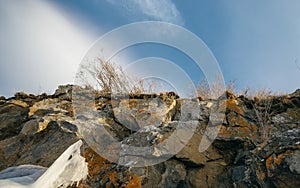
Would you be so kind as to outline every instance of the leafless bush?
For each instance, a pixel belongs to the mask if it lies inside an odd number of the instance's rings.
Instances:
[[[145,93],[163,93],[168,92],[168,90],[166,86],[162,81],[154,79],[149,79],[145,80],[143,79],[137,78],[134,80],[138,80],[135,83],[133,92],[136,94]]]
[[[122,66],[116,64],[109,61],[104,60],[104,58],[97,58],[96,63],[91,63],[82,67],[82,70],[79,75],[81,81],[84,85],[88,87],[92,87],[102,92],[112,92],[122,94],[128,94],[130,93],[135,94],[148,93],[161,92],[165,92],[163,84],[155,80],[145,80],[141,78],[132,75],[128,75],[124,70]]]
[[[79,73],[80,78],[80,82],[81,81],[83,85],[94,88],[103,92],[112,92],[112,91],[120,93],[127,93],[131,87],[130,81],[127,76],[124,72],[122,67],[121,66],[117,66],[114,64],[108,61],[106,61],[102,58],[97,58],[95,63],[91,63],[83,65],[82,64],[80,75]]]
[[[271,109],[273,101],[273,96],[271,95],[271,91],[266,89],[262,89],[256,91],[249,94],[248,98],[252,99],[252,104],[251,102],[254,112],[255,116],[252,118],[256,121],[259,133],[259,137],[258,140],[263,146],[270,138],[270,127],[271,113]]]
[[[108,61],[104,61],[103,59],[99,58],[98,59],[99,63],[97,68],[96,70],[97,82],[102,89],[102,90],[106,92],[110,92],[113,90],[116,92],[120,92],[120,93],[124,92],[128,93],[131,87],[130,88],[131,84],[130,81],[128,77],[124,72],[123,68],[121,66],[117,66],[114,64]]]
[[[244,93],[245,96],[249,99],[255,100],[256,101],[260,101],[271,96],[272,95],[272,91],[269,89],[265,88],[254,90],[252,90],[249,88],[248,87]]]
[[[270,99],[266,99],[265,98],[264,103],[262,108],[257,107],[259,106],[253,105],[254,109],[257,119],[261,136],[261,140],[264,141],[270,140],[269,139],[270,125],[269,125],[271,117],[271,113],[270,112],[272,104],[272,100]]]
[[[272,94],[271,90],[265,88],[257,90],[251,90],[248,88],[243,92],[240,93],[252,101],[252,105],[254,112],[253,118],[257,124],[259,136],[258,141],[263,144],[269,140],[270,132],[271,109],[273,101],[273,97],[275,94]],[[206,80],[202,80],[199,84],[197,88],[197,92],[200,97],[204,99],[214,99],[214,97],[219,96],[225,91],[235,94],[236,90],[233,82],[231,82],[225,87],[220,78],[217,82],[211,84],[210,88]],[[212,97],[211,93],[215,93],[216,95]],[[278,93],[275,95],[280,95]]]
[[[224,94],[225,91],[230,91],[228,92],[234,93],[234,88],[235,90],[234,83],[231,81],[227,86],[223,83],[222,79],[223,80],[221,76],[218,76],[217,81],[213,83],[209,86],[208,81],[205,79],[201,80],[197,86],[196,89],[196,94],[199,98],[200,97],[205,100],[206,99],[215,99]]]

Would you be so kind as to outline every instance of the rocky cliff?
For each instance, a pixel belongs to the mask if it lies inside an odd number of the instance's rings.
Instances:
[[[72,102],[72,86],[68,85],[59,87],[53,95],[40,95],[36,96],[19,92],[9,99],[0,96],[0,170],[13,166],[24,164],[35,164],[49,167],[62,152],[72,144],[81,138],[85,142],[81,152],[88,163],[89,173],[88,178],[80,183],[79,187],[225,187],[289,187],[293,188],[300,187],[300,90],[288,95],[262,100],[255,99],[251,100],[243,96],[237,97],[230,93],[226,93],[219,100],[181,99],[174,93],[146,95],[132,95],[127,98],[112,98],[110,94],[96,94],[93,106],[97,111],[99,118],[97,119],[112,136],[121,143],[138,148],[163,143],[171,137],[178,127],[191,127],[193,133],[187,141],[185,136],[177,135],[173,145],[187,142],[179,151],[170,156],[164,156],[168,160],[149,166],[143,165],[136,167],[121,165],[112,159],[107,160],[106,154],[101,156],[97,146],[93,146],[93,141],[104,144],[108,150],[112,147],[99,132],[91,132],[91,137],[87,138],[78,126]],[[204,152],[199,152],[199,145],[206,133],[210,121],[212,108],[218,108],[219,112],[223,112],[224,116],[217,126],[218,134],[209,147]],[[163,149],[149,150],[147,156],[143,155],[138,149],[132,150],[132,156],[140,158],[152,156],[150,160],[158,158],[164,155]]]

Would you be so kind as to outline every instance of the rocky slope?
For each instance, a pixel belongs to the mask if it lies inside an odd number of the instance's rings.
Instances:
[[[165,142],[169,139],[179,125],[194,128],[191,138],[183,148],[172,156],[165,156],[169,159],[160,163],[145,167],[133,167],[119,165],[115,162],[111,162],[97,154],[97,148],[91,145],[94,139],[99,143],[105,143],[110,148],[109,143],[95,132],[87,140],[80,131],[75,119],[75,115],[72,103],[72,86],[68,85],[59,87],[53,95],[29,95],[21,92],[8,99],[0,96],[0,170],[13,166],[24,164],[35,164],[49,167],[61,153],[73,143],[80,139],[86,142],[82,148],[82,154],[88,163],[89,171],[89,177],[80,183],[79,187],[225,187],[300,187],[300,89],[292,94],[265,100],[251,100],[242,96],[237,97],[229,93],[218,101],[203,101],[199,99],[181,99],[173,93],[157,95],[131,95],[130,99],[122,98],[113,98],[108,94],[96,94],[94,106],[97,110],[99,116],[98,120],[104,125],[106,130],[120,143],[138,147],[145,147]],[[205,136],[205,131],[213,108],[218,108],[218,112],[223,112],[225,115],[221,122],[217,125],[220,130],[217,137],[206,151],[199,152],[199,144]],[[164,155],[163,149],[149,150],[148,155],[152,157],[150,161]],[[130,157],[141,158],[145,157],[137,150],[133,150]],[[185,136],[177,135],[174,144],[179,144],[184,141]]]

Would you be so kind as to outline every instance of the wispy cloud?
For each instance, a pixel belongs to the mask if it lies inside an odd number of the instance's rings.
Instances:
[[[110,3],[116,6],[118,6],[124,8],[128,13],[132,15],[136,15],[136,14],[144,16],[144,18],[152,20],[163,21],[181,25],[185,24],[184,23],[184,21],[180,13],[176,7],[176,5],[170,0],[106,0]]]

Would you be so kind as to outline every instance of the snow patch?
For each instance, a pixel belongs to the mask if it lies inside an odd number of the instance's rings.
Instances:
[[[43,167],[31,165],[24,165],[15,167],[11,167],[7,169],[0,172],[0,187],[13,188],[49,188],[66,187],[82,180],[86,178],[88,173],[88,168],[84,158],[80,154],[80,148],[82,144],[81,139],[79,141],[70,146],[46,171]]]

